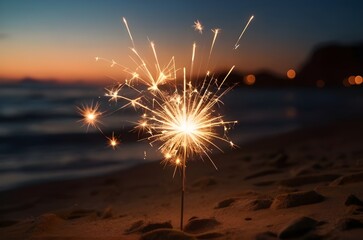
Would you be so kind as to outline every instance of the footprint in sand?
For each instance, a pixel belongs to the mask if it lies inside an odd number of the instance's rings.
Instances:
[[[243,210],[248,211],[255,211],[263,209],[266,209],[270,207],[272,203],[272,200],[270,199],[252,199],[248,200],[242,201],[236,204],[236,207]]]
[[[272,203],[272,199],[270,196],[258,193],[259,192],[248,192],[243,194],[238,197],[229,198],[222,201],[218,203],[214,209],[221,209],[229,207],[231,207],[246,211],[254,211],[269,208]]]
[[[215,209],[219,209],[228,207],[232,205],[232,204],[238,200],[238,198],[228,198],[230,199],[226,199],[218,203],[216,207],[215,208]]]

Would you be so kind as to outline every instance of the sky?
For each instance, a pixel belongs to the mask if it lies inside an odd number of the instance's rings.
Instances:
[[[96,0],[83,1],[53,0],[32,0],[24,1],[0,0],[0,79],[14,80],[29,77],[40,79],[54,79],[66,81],[96,81],[108,78],[123,78],[124,74],[121,68],[110,68],[110,63],[94,60],[96,56],[112,59],[119,63],[132,68],[135,67],[130,49],[132,45],[125,27],[122,22],[122,16],[127,19],[138,51],[144,55],[148,62],[153,62],[149,41],[154,41],[161,66],[165,65],[171,57],[175,56],[177,67],[190,67],[192,43],[196,42],[199,66],[206,63],[213,36],[211,29],[222,29],[216,41],[209,65],[215,70],[229,69],[233,64],[238,71],[251,72],[266,69],[283,75],[290,68],[298,69],[317,45],[332,42],[347,44],[363,41],[362,15],[363,1],[357,0],[306,0],[302,1],[280,0],[254,0],[244,1],[240,0],[208,1],[194,0],[172,1],[157,0],[151,1],[143,0],[124,1]],[[250,15],[255,16],[241,41],[238,50],[232,49]],[[203,24],[204,30],[202,34],[195,31],[192,26],[197,19]]]

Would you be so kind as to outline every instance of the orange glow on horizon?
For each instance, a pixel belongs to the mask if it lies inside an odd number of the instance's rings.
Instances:
[[[31,78],[39,80],[56,80],[62,82],[75,82],[79,81],[87,83],[104,83],[106,79],[123,82],[126,78],[130,79],[129,75],[122,73],[121,68],[116,66],[110,67],[110,64],[95,60],[95,56],[112,56],[116,50],[109,50],[101,52],[94,51],[90,53],[83,49],[74,51],[68,50],[65,51],[52,49],[48,47],[41,50],[38,47],[31,51],[24,47],[24,49],[19,48],[16,52],[7,53],[2,51],[8,57],[0,56],[0,78],[8,80],[20,80],[26,78]],[[172,57],[170,49],[175,50],[170,46],[158,49],[158,57],[161,62],[165,62]],[[180,48],[176,50],[175,57],[179,59],[178,64],[186,66],[189,61],[189,55],[185,55],[186,49]],[[235,59],[229,59],[221,64],[217,64],[217,68],[213,69],[215,72],[222,71],[228,68],[230,63]],[[130,62],[129,55],[125,54],[120,58],[114,60],[121,65],[126,65]],[[146,58],[148,61],[153,59],[152,52],[145,52],[148,54]],[[211,60],[211,65],[215,65],[214,60]],[[215,59],[220,53],[216,51]]]

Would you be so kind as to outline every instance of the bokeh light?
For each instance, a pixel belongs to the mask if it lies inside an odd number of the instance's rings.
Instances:
[[[296,73],[294,69],[289,69],[286,74],[289,79],[294,79],[296,77]]]
[[[325,81],[320,79],[320,81],[319,79],[316,83],[316,86],[319,88],[323,88],[325,85]]]
[[[251,74],[250,74],[244,77],[244,83],[247,85],[251,85],[255,84],[256,80],[256,79],[255,75]]]
[[[355,84],[358,85],[362,84],[363,80],[362,76],[358,75],[359,76],[356,76],[354,80],[355,80]]]

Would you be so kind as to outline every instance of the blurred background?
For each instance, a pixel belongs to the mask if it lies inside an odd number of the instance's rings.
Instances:
[[[103,57],[129,67],[135,67],[130,57],[131,42],[121,18],[126,16],[138,49],[149,59],[153,59],[149,41],[154,41],[158,52],[159,62],[165,66],[173,55],[178,67],[190,66],[192,44],[196,42],[200,65],[206,61],[213,36],[211,29],[221,29],[209,64],[216,76],[225,76],[231,66],[235,64],[235,69],[228,79],[227,84],[239,84],[223,99],[225,104],[221,110],[226,119],[240,121],[229,135],[238,145],[269,135],[282,133],[309,126],[319,126],[352,118],[361,119],[363,114],[363,34],[361,10],[363,2],[358,0],[337,1],[251,1],[95,1],[12,1],[0,0],[0,191],[35,182],[95,175],[133,166],[143,162],[161,159],[155,149],[150,147],[146,141],[137,142],[137,132],[130,132],[140,113],[131,108],[124,109],[101,121],[101,127],[107,137],[115,133],[121,143],[114,151],[107,145],[107,139],[95,129],[83,127],[77,106],[100,102],[102,112],[117,108],[117,103],[109,103],[103,89],[128,78],[121,68],[113,67],[107,62],[95,61],[96,56]],[[241,40],[238,49],[233,49],[237,39],[251,15],[255,16]],[[193,24],[197,19],[205,26],[202,34],[194,31]]]

